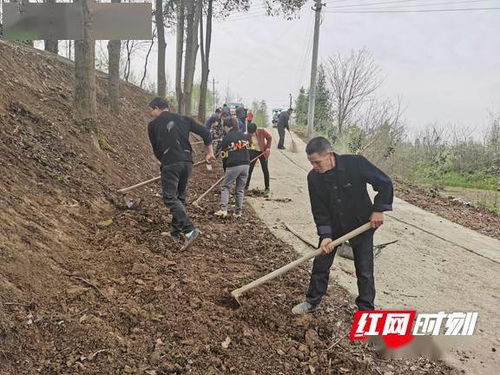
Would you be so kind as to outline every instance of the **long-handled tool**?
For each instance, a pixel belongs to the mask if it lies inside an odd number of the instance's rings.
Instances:
[[[347,259],[354,260],[353,251],[351,247],[348,243],[343,243],[337,251],[337,254],[342,257]],[[284,227],[290,232],[303,242],[316,250],[317,246],[309,240],[304,237],[288,224],[285,222],[283,222]],[[381,250],[390,245],[399,241],[397,239],[392,241],[372,246],[374,251],[374,256],[377,257],[381,254]]]
[[[231,294],[240,305],[239,298],[244,293],[269,281],[295,268],[306,261],[323,253],[320,248],[318,250],[311,252],[292,262],[242,287],[232,291]],[[339,245],[368,230],[372,227],[369,222],[363,225],[330,243],[329,246],[332,249]]]
[[[119,189],[117,192],[122,193],[124,193],[139,187],[143,186],[152,182],[157,181],[161,179],[161,175],[156,177],[142,182],[131,186],[126,188]],[[194,164],[193,166],[197,166],[205,163],[205,161],[204,160]]]
[[[224,180],[225,176],[223,176],[218,180],[210,187],[200,196],[193,202],[193,205],[199,208],[201,208],[198,204],[205,196],[217,186]],[[257,160],[258,158],[264,154],[264,152],[260,153],[260,154],[250,161],[250,164]]]
[[[298,153],[298,148],[296,143],[292,135],[292,134],[288,128],[288,130],[291,140],[291,144],[289,148],[289,151],[293,153]]]

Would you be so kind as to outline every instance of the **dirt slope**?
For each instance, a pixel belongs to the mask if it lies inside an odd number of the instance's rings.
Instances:
[[[372,374],[416,373],[449,374],[452,370],[441,363],[422,359],[410,361],[384,360],[364,344],[350,342],[344,338],[349,330],[352,311],[348,293],[336,287],[325,309],[313,317],[293,318],[289,312],[291,306],[301,299],[308,271],[305,267],[250,294],[238,310],[228,297],[229,291],[296,257],[294,250],[275,238],[249,208],[246,212],[247,220],[214,222],[210,216],[216,205],[214,195],[205,202],[206,211],[191,214],[206,234],[189,253],[179,254],[170,237],[162,236],[170,217],[161,202],[157,184],[144,188],[133,195],[135,206],[130,210],[123,209],[114,190],[157,175],[158,168],[151,155],[145,129],[148,119],[143,108],[150,98],[148,94],[126,84],[122,90],[123,113],[115,118],[107,111],[104,78],[99,79],[98,101],[102,133],[117,153],[99,151],[88,132],[75,123],[71,107],[72,87],[72,69],[67,62],[28,48],[0,41],[0,374],[156,374],[179,373],[210,374],[266,374],[339,373]],[[196,169],[190,189],[191,198],[202,193],[221,173],[218,167],[211,175],[203,169]]]

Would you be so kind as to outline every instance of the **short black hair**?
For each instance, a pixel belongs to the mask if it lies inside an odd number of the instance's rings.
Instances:
[[[218,113],[216,114],[221,113],[221,109],[219,108],[218,107],[215,111],[215,113]]]
[[[153,109],[158,108],[163,110],[164,109],[168,109],[169,107],[169,106],[168,102],[164,99],[160,97],[156,97],[149,103],[149,107]]]
[[[238,124],[237,120],[233,117],[229,117],[229,118],[224,119],[223,124],[223,126],[230,128],[238,128]]]
[[[315,153],[322,154],[326,152],[333,152],[332,147],[330,142],[324,137],[316,137],[311,139],[308,143],[306,147],[306,155],[310,155]]]
[[[288,108],[288,110],[287,111],[291,113],[292,111],[293,113],[293,109],[292,108]]]
[[[248,133],[252,133],[256,132],[257,128],[257,125],[256,124],[252,122],[253,123],[248,124],[247,129]]]

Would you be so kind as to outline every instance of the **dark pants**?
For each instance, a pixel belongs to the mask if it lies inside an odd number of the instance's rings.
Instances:
[[[374,309],[375,290],[374,277],[373,235],[374,231],[371,230],[360,235],[349,241],[353,250],[354,258],[354,263],[357,277],[358,295],[355,302],[359,310],[370,310]],[[330,270],[337,248],[332,253],[325,255],[318,256],[314,259],[312,273],[308,291],[305,300],[313,305],[319,304],[327,290]]]
[[[161,177],[163,193],[163,199],[165,204],[169,209],[172,216],[171,230],[171,234],[177,236],[181,233],[188,233],[194,229],[194,227],[187,214],[185,206],[186,190],[189,178],[192,171],[192,163],[188,162],[179,162],[161,166]]]
[[[259,160],[261,165],[264,176],[265,189],[267,190],[269,189],[270,179],[269,171],[268,166],[268,161],[265,157],[264,155],[261,155],[258,160]],[[257,161],[257,159],[250,164],[249,172],[246,184],[246,189],[250,188],[249,187],[252,174],[254,168]],[[258,156],[261,152],[260,151],[250,150],[249,155],[250,153],[250,160],[252,160]]]
[[[282,149],[284,148],[285,132],[285,128],[283,127],[279,126],[277,127],[279,136],[278,149]]]

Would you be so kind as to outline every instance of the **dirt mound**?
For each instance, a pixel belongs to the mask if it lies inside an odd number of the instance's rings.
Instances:
[[[470,204],[466,204],[452,197],[444,197],[437,194],[436,192],[428,191],[415,185],[408,183],[396,178],[395,181],[395,189],[397,196],[412,204],[459,224],[494,238],[500,239],[500,215],[497,214],[485,208],[480,207],[476,207]]]
[[[345,337],[349,331],[352,312],[351,297],[338,287],[331,288],[332,299],[314,316],[295,318],[290,313],[291,306],[301,300],[308,277],[308,265],[245,296],[242,308],[237,308],[229,296],[231,290],[295,258],[295,252],[275,238],[250,210],[245,211],[245,220],[213,220],[211,216],[216,206],[216,192],[205,199],[203,211],[190,210],[192,217],[205,234],[187,253],[177,253],[179,245],[164,233],[170,218],[161,201],[159,186],[155,184],[140,189],[131,196],[135,203],[132,209],[124,209],[115,189],[158,175],[158,167],[152,156],[145,129],[148,119],[143,108],[151,96],[130,85],[122,85],[123,110],[120,116],[111,116],[107,109],[104,77],[99,78],[98,101],[102,134],[115,152],[101,151],[88,131],[76,125],[71,108],[72,70],[68,62],[29,48],[0,41],[0,284],[0,374],[146,374],[189,373],[203,374],[354,373],[450,373],[450,369],[441,363],[421,359],[412,361],[384,360],[365,344],[349,342]],[[220,167],[209,173],[202,167],[196,167],[190,188],[191,200],[202,193],[221,173]]]

